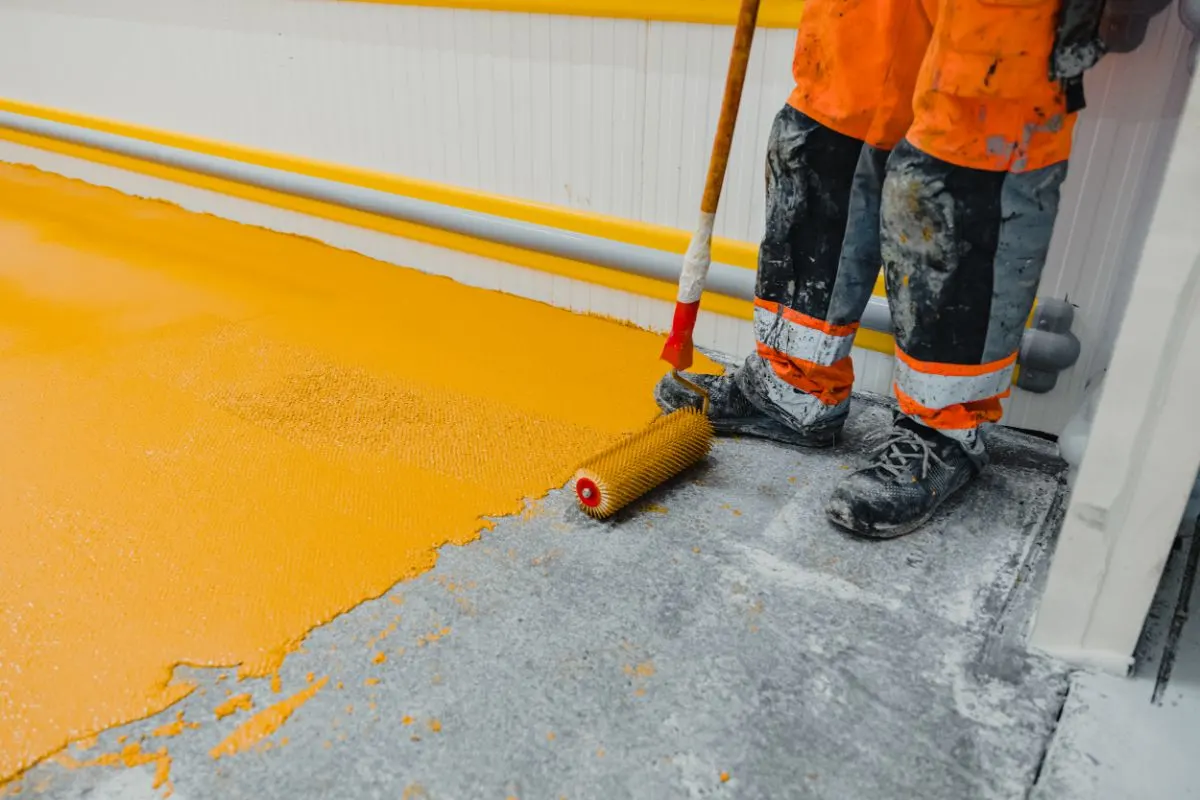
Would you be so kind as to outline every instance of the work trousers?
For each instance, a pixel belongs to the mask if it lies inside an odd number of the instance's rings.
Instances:
[[[842,412],[855,379],[850,354],[859,324],[882,266],[896,341],[895,391],[902,412],[976,450],[979,425],[1001,419],[1001,400],[1009,393],[1017,354],[1048,251],[1075,123],[1059,84],[1048,78],[1058,0],[808,0],[799,32],[794,67],[796,89],[774,122],[768,148],[766,228],[759,255],[754,324],[758,346],[746,365],[767,398],[799,427]]]

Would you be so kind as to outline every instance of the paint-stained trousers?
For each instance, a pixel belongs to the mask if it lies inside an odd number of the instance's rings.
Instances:
[[[1060,85],[1048,79],[1058,0],[808,0],[798,37],[794,67],[796,90],[774,122],[768,152],[766,229],[760,252],[755,315],[757,354],[747,361],[750,377],[775,408],[800,427],[843,412],[855,378],[849,351],[882,265],[896,337],[895,390],[902,412],[978,451],[978,426],[1001,419],[1001,399],[1008,394],[1022,333],[1033,304],[1057,212],[1074,123]]]

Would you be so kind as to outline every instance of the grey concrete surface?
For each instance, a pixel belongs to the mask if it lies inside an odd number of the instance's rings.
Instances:
[[[233,685],[232,670],[179,669],[202,688],[160,716],[108,732],[88,755],[119,750],[116,736],[146,737],[144,748],[169,747],[176,798],[601,798],[923,798],[1025,798],[1045,753],[1068,685],[1064,669],[1019,649],[1028,614],[1027,596],[1044,551],[1043,526],[1056,509],[1060,489],[1051,445],[1012,433],[997,438],[995,466],[922,531],[894,542],[868,543],[839,533],[825,521],[821,505],[836,480],[863,458],[864,436],[887,423],[888,410],[862,401],[852,416],[847,444],[831,452],[800,452],[753,441],[723,440],[708,461],[608,524],[586,520],[561,490],[468,546],[444,548],[435,570],[316,629],[281,669],[282,694],[272,694],[268,679]],[[270,739],[272,746],[213,761],[208,751],[248,715],[216,721],[212,711],[230,689],[253,692],[257,709],[305,688],[309,672],[330,682]],[[151,767],[68,770],[49,762],[27,774],[23,790],[54,798],[151,798]],[[200,727],[168,740],[149,737],[179,710]]]
[[[1158,703],[1153,700],[1160,663],[1167,645],[1169,625],[1178,610],[1187,552],[1195,535],[1195,511],[1193,507],[1164,573],[1136,654],[1137,662],[1133,675],[1128,678],[1102,674],[1077,673],[1072,676],[1069,696],[1031,800],[1187,800],[1200,797],[1200,786],[1194,762],[1196,743],[1200,741],[1200,586],[1192,589],[1190,611],[1176,646],[1174,666]]]

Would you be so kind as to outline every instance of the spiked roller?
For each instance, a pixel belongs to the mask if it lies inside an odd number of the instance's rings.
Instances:
[[[579,468],[573,480],[580,507],[588,515],[598,519],[607,518],[654,488],[676,476],[705,457],[712,446],[714,433],[707,416],[700,410],[684,409],[658,418],[648,427],[593,457]]]
[[[660,358],[672,366],[672,377],[702,398],[702,409],[682,409],[656,419],[649,427],[588,460],[578,470],[573,480],[580,507],[586,514],[598,519],[607,518],[660,484],[666,482],[707,456],[715,434],[707,415],[709,398],[703,389],[680,374],[693,364],[693,334],[710,265],[714,223],[727,167],[761,0],[741,0],[723,100],[701,203],[700,222],[683,260],[671,329]]]

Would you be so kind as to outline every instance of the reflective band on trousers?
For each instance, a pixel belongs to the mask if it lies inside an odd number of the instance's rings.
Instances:
[[[754,311],[754,327],[756,340],[774,350],[796,360],[828,367],[850,356],[854,341],[854,326],[834,326],[787,309],[781,309],[778,304],[756,299]],[[811,325],[804,322],[811,321]]]
[[[771,362],[761,356],[747,362],[754,381],[770,403],[791,417],[795,426],[803,427],[815,424],[841,412],[849,401],[847,390],[846,398],[834,404],[826,403],[818,396],[801,390],[790,384],[779,375]]]
[[[951,406],[965,404],[1005,395],[1010,391],[1016,356],[978,366],[935,364],[912,359],[897,348],[897,359],[895,367],[895,382],[900,390],[919,405],[929,409],[943,409]]]

